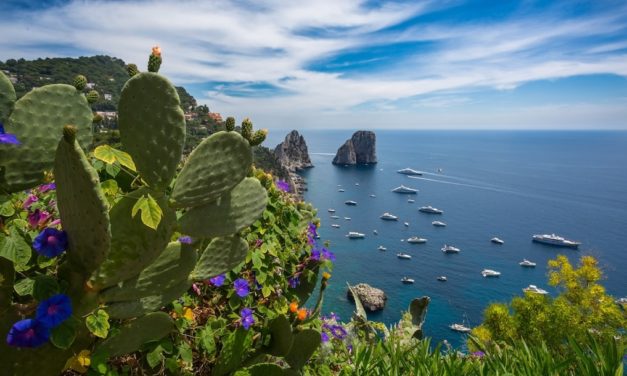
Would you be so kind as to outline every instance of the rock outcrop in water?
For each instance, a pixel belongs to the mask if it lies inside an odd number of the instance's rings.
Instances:
[[[376,150],[376,137],[374,132],[370,131],[357,131],[352,135],[351,139],[347,140],[338,150],[332,163],[338,165],[372,164],[377,163]]]
[[[290,183],[291,190],[297,194],[301,195],[303,191],[307,190],[305,181],[297,172],[307,168],[313,167],[308,153],[308,149],[304,137],[295,130],[293,130],[286,136],[284,141],[275,147],[274,154],[281,165],[289,171]]]
[[[352,301],[354,300],[351,291],[351,289],[357,294],[361,302],[365,309],[372,312],[384,309],[387,297],[383,290],[376,288],[364,283],[361,283],[354,286],[347,290],[347,295],[348,299]]]

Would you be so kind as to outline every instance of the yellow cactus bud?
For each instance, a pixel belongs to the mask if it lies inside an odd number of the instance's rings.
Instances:
[[[152,47],[152,55],[155,56],[160,57],[161,55],[161,50],[159,46],[157,45],[156,45]]]

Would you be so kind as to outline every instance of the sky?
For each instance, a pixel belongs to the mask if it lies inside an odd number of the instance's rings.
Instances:
[[[0,5],[0,59],[108,55],[144,66],[152,45],[160,44],[164,61],[160,72],[192,93],[202,103],[225,116],[250,117],[257,128],[282,129],[301,128],[378,129],[627,129],[627,1],[598,0],[594,1],[435,0],[415,1],[310,0],[286,1],[264,0],[209,1],[195,0],[1,0]]]

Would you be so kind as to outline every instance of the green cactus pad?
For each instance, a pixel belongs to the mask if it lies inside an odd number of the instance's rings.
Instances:
[[[112,240],[110,252],[105,260],[92,277],[93,284],[96,289],[103,289],[135,276],[143,269],[154,261],[166,247],[173,232],[176,219],[176,213],[168,207],[165,197],[159,197],[157,193],[143,187],[122,198],[110,211]],[[156,200],[163,213],[163,216],[156,230],[147,227],[142,221],[139,215],[132,217],[132,209],[138,199],[147,194],[151,194]]]
[[[298,370],[302,368],[319,346],[321,342],[321,333],[312,329],[306,329],[295,335],[293,345],[289,354],[285,357],[288,364],[294,369]]]
[[[252,136],[253,132],[253,125],[251,120],[247,118],[245,119],[244,119],[241,125],[241,133],[242,137],[248,141],[251,141]]]
[[[138,276],[123,282],[119,285],[106,290],[101,293],[101,298],[104,302],[127,301],[135,300],[152,295],[158,295],[178,285],[187,280],[190,273],[193,270],[197,260],[197,254],[195,250],[188,246],[183,246],[178,242],[171,242],[156,260],[144,269]],[[190,282],[187,286],[191,286]]]
[[[309,298],[313,292],[316,286],[318,278],[319,272],[319,266],[315,265],[312,269],[305,269],[302,273],[300,277],[300,282],[296,289],[291,290],[298,298],[301,305],[305,303]]]
[[[281,315],[271,321],[269,326],[271,337],[270,347],[268,351],[271,355],[280,356],[284,356],[288,354],[292,347],[294,339],[290,322],[285,315]]]
[[[15,103],[14,109],[5,128],[6,132],[15,134],[22,144],[18,146],[0,144],[0,158],[4,167],[4,173],[0,175],[0,185],[5,191],[15,192],[33,187],[43,182],[44,171],[52,169],[55,156],[55,151],[65,125],[72,125],[77,128],[77,139],[81,147],[85,148],[91,143],[92,137],[91,129],[93,114],[84,96],[71,85],[53,84],[34,89]]]
[[[185,138],[185,120],[177,91],[167,79],[155,73],[145,72],[136,75],[127,81],[122,91],[118,107],[120,136],[125,149],[132,157],[142,177],[153,189],[164,190],[170,183],[175,173],[182,154]]]
[[[282,376],[287,375],[283,368],[276,364],[272,363],[260,363],[253,366],[249,367],[242,370],[237,371],[233,376]]]
[[[212,240],[202,254],[196,266],[190,276],[190,279],[197,281],[204,280],[229,271],[245,260],[248,250],[248,243],[237,235],[230,235],[232,236],[219,237]]]
[[[13,109],[16,99],[16,94],[13,86],[11,82],[7,76],[2,72],[0,72],[0,122],[5,124],[7,120]]]
[[[248,142],[235,132],[226,132],[222,131],[214,134],[203,141],[194,149],[178,177],[172,193],[172,197],[177,207],[189,207],[198,206],[212,202],[221,195],[236,186],[247,174],[252,164],[252,153]]]
[[[161,339],[175,329],[174,321],[165,312],[155,312],[135,320],[126,325],[121,328],[118,333],[108,338],[104,341],[96,348],[95,353],[105,354],[110,357],[115,357],[130,353],[139,350],[144,343]]]
[[[160,291],[157,295],[152,295],[143,297],[135,301],[126,301],[113,303],[108,306],[106,310],[110,317],[114,319],[126,319],[141,316],[147,313],[158,310],[180,297],[191,287],[192,281],[184,280],[175,285],[169,284],[171,285],[168,289]]]
[[[231,191],[226,193],[216,201],[206,205],[192,208],[181,217],[179,222],[184,233],[194,237],[202,237],[211,238],[235,233],[252,224],[263,212],[267,203],[267,193],[256,178],[246,178]]]
[[[239,368],[246,352],[252,344],[252,332],[239,327],[236,331],[231,333],[225,341],[222,349],[219,355],[214,369],[212,374],[218,376],[229,374]]]
[[[54,172],[57,185],[57,203],[64,230],[68,233],[69,245],[68,258],[70,263],[87,278],[105,259],[110,247],[111,235],[107,202],[102,192],[97,174],[87,159],[83,151],[75,140],[68,140],[69,137],[63,137],[59,143],[56,153]]]

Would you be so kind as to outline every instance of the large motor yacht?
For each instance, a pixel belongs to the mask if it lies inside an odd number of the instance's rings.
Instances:
[[[528,287],[524,288],[523,289],[524,292],[536,293],[539,294],[544,295],[548,294],[548,291],[545,290],[537,287],[536,285],[531,285],[531,283]]]
[[[397,253],[397,257],[400,259],[411,259],[411,255],[403,253]]]
[[[409,243],[415,244],[419,244],[426,243],[427,241],[427,239],[416,236],[415,236],[408,238],[407,241]]]
[[[407,175],[421,176],[422,174],[422,172],[409,168],[403,168],[405,169],[397,170],[397,173]]]
[[[484,276],[482,277],[498,277],[502,274],[500,272],[493,270],[489,269],[485,269],[480,273]]]
[[[541,235],[533,235],[532,239],[535,242],[562,247],[578,248],[581,243],[576,241],[569,240],[555,234],[543,234]]]
[[[443,214],[443,210],[442,210],[435,208],[430,205],[428,206],[424,206],[418,209],[420,212],[434,214]]]
[[[458,253],[462,251],[458,248],[450,245],[446,245],[446,244],[440,249],[445,253]]]
[[[347,234],[347,237],[352,239],[365,238],[365,234],[357,232],[354,232],[352,231]]]
[[[392,192],[404,194],[415,194],[419,191],[416,189],[415,189],[402,185],[398,187],[393,189]]]
[[[380,216],[381,219],[386,220],[393,221],[397,221],[398,219],[398,217],[390,213],[386,212],[384,214]]]

